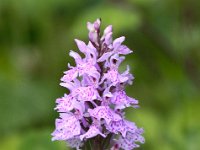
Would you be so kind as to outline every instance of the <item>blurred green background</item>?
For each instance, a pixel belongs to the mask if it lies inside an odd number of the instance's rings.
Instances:
[[[0,150],[66,150],[65,143],[61,142],[51,142],[51,138],[50,134],[54,128],[54,120],[58,115],[53,109],[55,106],[55,99],[63,95],[65,89],[59,86],[59,80],[67,66],[67,62],[74,62],[68,55],[70,49],[77,50],[73,39],[77,38],[87,41],[87,36],[86,21],[92,21],[101,16],[103,27],[112,23],[114,29],[114,37],[125,35],[127,40],[125,42],[135,53],[129,56],[122,66],[130,65],[135,78],[133,86],[129,86],[127,89],[128,94],[140,100],[140,109],[128,109],[127,114],[128,118],[136,122],[138,126],[144,127],[146,142],[139,150],[199,150],[200,144],[200,69],[200,1],[190,0],[0,0]]]

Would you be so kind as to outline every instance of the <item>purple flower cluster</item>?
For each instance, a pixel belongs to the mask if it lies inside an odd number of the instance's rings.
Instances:
[[[105,29],[102,36],[100,36],[100,30],[101,20],[97,19],[94,23],[87,22],[87,27],[89,31],[89,42],[87,45],[82,41],[75,39],[78,48],[83,55],[82,58],[76,51],[70,51],[69,55],[74,58],[76,65],[72,66],[68,63],[69,70],[64,72],[64,75],[61,79],[60,85],[68,89],[69,93],[56,100],[57,105],[55,109],[60,113],[59,119],[56,119],[56,128],[52,135],[53,136],[52,140],[62,140],[66,141],[70,147],[78,149],[82,147],[89,141],[91,145],[104,149],[110,148],[112,150],[117,150],[121,149],[130,150],[139,147],[138,143],[144,143],[144,139],[142,135],[143,129],[139,128],[132,122],[125,119],[124,109],[127,107],[138,107],[138,100],[135,99],[128,96],[125,91],[125,85],[132,84],[133,76],[129,72],[129,65],[124,72],[120,73],[119,70],[120,63],[126,58],[122,55],[126,55],[133,52],[126,46],[122,44],[125,39],[123,36],[113,40],[112,37],[112,26],[110,25]]]

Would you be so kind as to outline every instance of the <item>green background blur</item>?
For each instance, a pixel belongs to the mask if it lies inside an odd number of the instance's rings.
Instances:
[[[126,61],[122,64],[122,69],[129,63],[135,78],[133,86],[127,87],[127,93],[132,96],[140,100],[140,109],[127,109],[127,117],[133,121],[139,126],[145,128],[145,133],[146,143],[138,149],[143,150],[200,150],[200,66],[200,1],[188,0],[0,0],[0,150],[66,150],[64,142],[51,142],[51,137],[50,135],[54,128],[54,120],[58,115],[53,109],[55,106],[55,99],[62,96],[66,89],[59,87],[59,80],[67,66],[68,62],[74,63],[71,57],[69,58],[68,53],[70,49],[77,50],[73,39],[78,38],[87,42],[87,36],[86,21],[92,21],[101,16],[103,27],[112,23],[114,30],[114,38],[118,37],[122,35],[126,36],[126,40],[125,44],[135,51],[133,54],[127,57]]]

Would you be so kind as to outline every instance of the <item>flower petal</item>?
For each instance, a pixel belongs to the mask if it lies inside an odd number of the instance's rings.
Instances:
[[[116,121],[121,120],[121,117],[112,110],[107,106],[99,106],[93,109],[88,109],[88,111],[92,117],[96,118],[98,120],[104,119],[108,125],[111,121]]]
[[[56,119],[56,127],[55,131],[52,133],[53,139],[52,137],[53,142],[55,140],[65,140],[73,138],[75,136],[80,134],[81,128],[79,121],[75,118],[76,117],[72,115],[70,116],[67,114],[60,114],[61,119]]]
[[[94,125],[91,125],[88,131],[84,134],[80,136],[80,139],[83,140],[84,138],[88,139],[93,137],[99,134],[103,137],[105,138],[106,136],[102,133],[100,132],[98,128]]]
[[[125,37],[123,36],[121,37],[120,37],[114,40],[113,43],[113,47],[116,47],[117,45],[121,45],[121,44],[125,39]]]
[[[87,50],[87,46],[83,41],[76,39],[75,40],[75,41],[79,50],[83,53],[85,53]]]
[[[78,72],[77,68],[73,68],[69,70],[64,72],[65,74],[61,79],[61,81],[65,82],[70,81],[71,81],[77,77],[78,76]]]
[[[76,63],[76,64],[80,64],[82,61],[82,59],[78,53],[71,50],[69,54],[72,58],[73,57]]]

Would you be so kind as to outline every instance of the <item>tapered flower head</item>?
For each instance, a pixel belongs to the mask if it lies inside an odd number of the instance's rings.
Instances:
[[[102,37],[100,34],[101,19],[97,19],[94,23],[89,22],[87,23],[89,42],[87,43],[77,39],[74,39],[78,49],[83,55],[81,55],[77,52],[72,50],[68,54],[74,58],[75,66],[68,65],[68,70],[64,72],[64,75],[61,79],[60,85],[66,88],[69,92],[62,97],[56,100],[57,104],[55,108],[60,114],[59,118],[56,121],[56,127],[52,135],[53,136],[52,140],[62,140],[67,142],[70,147],[78,149],[85,146],[88,148],[94,149],[94,147],[98,149],[107,149],[118,150],[120,149],[131,150],[139,147],[139,143],[144,143],[144,139],[142,135],[144,129],[136,127],[136,124],[125,119],[125,115],[124,108],[129,107],[138,108],[138,100],[132,98],[125,93],[125,85],[131,85],[134,78],[130,71],[128,64],[127,69],[123,72],[119,71],[120,64],[124,61],[126,55],[132,53],[132,50],[123,44],[125,37],[123,36],[113,40],[113,34],[111,25],[105,28]],[[105,143],[112,143],[109,145]]]

